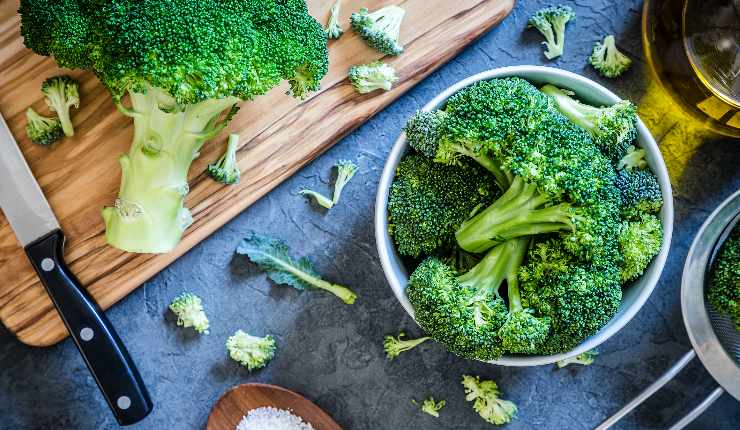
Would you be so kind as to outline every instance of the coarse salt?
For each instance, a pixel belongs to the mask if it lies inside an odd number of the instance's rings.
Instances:
[[[315,430],[310,424],[304,422],[301,418],[286,410],[270,407],[261,407],[249,411],[237,426],[235,430]]]

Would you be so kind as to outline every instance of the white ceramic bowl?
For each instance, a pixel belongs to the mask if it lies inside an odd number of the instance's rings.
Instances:
[[[638,125],[637,145],[646,150],[649,166],[656,175],[663,195],[663,206],[660,216],[665,231],[661,250],[638,280],[625,289],[620,309],[613,319],[598,332],[570,351],[554,355],[540,356],[507,355],[490,363],[511,366],[530,366],[550,364],[595,348],[617,332],[629,322],[645,303],[658,282],[668,254],[672,234],[674,213],[671,187],[666,167],[657,145],[645,125],[640,121]],[[618,96],[596,82],[568,71],[543,66],[513,66],[499,68],[483,72],[458,82],[437,96],[423,107],[422,111],[431,111],[442,107],[447,99],[461,89],[481,80],[516,76],[527,80],[539,87],[547,83],[573,91],[579,99],[590,104],[599,105],[611,105],[620,100]],[[414,313],[405,291],[409,273],[402,261],[388,232],[387,203],[390,187],[398,164],[408,149],[404,134],[401,134],[388,156],[380,181],[375,206],[375,228],[376,242],[383,270],[392,290],[406,311],[413,317]]]

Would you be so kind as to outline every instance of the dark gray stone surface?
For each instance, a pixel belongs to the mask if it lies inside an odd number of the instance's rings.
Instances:
[[[702,145],[676,183],[676,225],[671,254],[660,283],[649,301],[629,325],[603,345],[597,363],[587,368],[504,368],[458,359],[431,341],[389,363],[382,354],[382,335],[404,330],[414,336],[421,333],[398,304],[387,285],[377,258],[373,235],[373,205],[377,183],[386,155],[406,118],[445,87],[480,70],[515,64],[546,64],[578,72],[604,83],[622,96],[636,100],[644,93],[647,80],[640,41],[640,1],[571,1],[579,18],[569,29],[565,58],[546,63],[541,53],[539,34],[523,30],[538,1],[521,1],[503,23],[373,119],[107,312],[136,359],[156,405],[152,414],[133,429],[203,429],[211,406],[226,389],[244,382],[270,382],[301,392],[324,408],[346,429],[489,429],[466,404],[459,381],[462,374],[476,374],[497,381],[507,397],[519,404],[520,416],[509,429],[590,429],[644,388],[690,348],[680,315],[679,288],[683,260],[694,234],[711,209],[740,186],[738,142],[720,141]],[[0,337],[0,429],[108,429],[117,427],[72,343],[68,341],[46,349],[26,348],[3,331]],[[351,285],[360,296],[355,306],[345,306],[332,296],[271,285],[262,274],[233,253],[240,238],[249,228],[290,241],[295,253],[311,255],[318,269],[327,279]],[[710,392],[716,384],[696,360],[678,378],[619,424],[622,429],[658,429],[665,428]],[[226,358],[224,339],[239,328],[258,335],[272,333],[278,341],[278,355],[266,369],[251,373]],[[594,41],[607,32],[616,34],[619,45],[635,60],[634,68],[621,79],[610,81],[599,78],[584,62]],[[361,171],[345,190],[341,204],[329,212],[317,209],[296,193],[302,185],[328,192],[333,162],[341,157],[356,160]],[[176,327],[165,311],[170,299],[186,289],[202,296],[212,322],[211,335],[198,337]],[[725,394],[690,428],[727,430],[740,428],[740,404]],[[430,395],[448,400],[440,419],[419,412],[409,401]]]

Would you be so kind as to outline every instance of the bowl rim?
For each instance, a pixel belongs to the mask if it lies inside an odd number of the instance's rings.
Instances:
[[[572,350],[558,354],[525,356],[515,355],[505,355],[488,363],[506,366],[533,366],[551,364],[564,359],[572,357],[597,347],[619,331],[631,320],[644,305],[655,288],[660,277],[668,256],[673,230],[674,214],[672,188],[665,163],[653,136],[642,121],[638,119],[637,128],[640,147],[646,150],[648,162],[660,185],[663,198],[663,206],[660,216],[664,231],[661,249],[640,278],[636,282],[643,283],[633,301],[627,308],[621,310],[598,332],[586,339]],[[387,202],[390,187],[398,164],[409,147],[402,131],[387,157],[379,183],[376,198],[374,219],[376,246],[384,274],[394,294],[408,314],[414,319],[413,309],[405,294],[405,287],[408,277],[388,233]],[[572,72],[546,66],[521,65],[496,68],[481,72],[464,79],[448,87],[423,106],[421,111],[428,111],[438,108],[453,94],[478,81],[499,78],[516,76],[529,80],[531,74],[540,74],[545,82],[559,81],[555,84],[568,89],[576,84],[590,90],[589,98],[597,98],[605,101],[601,103],[615,103],[622,99],[597,82]],[[403,273],[403,280],[397,271],[398,267]]]

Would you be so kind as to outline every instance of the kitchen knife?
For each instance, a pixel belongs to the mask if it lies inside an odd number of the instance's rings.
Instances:
[[[26,253],[88,367],[120,425],[132,424],[141,420],[151,411],[153,406],[139,373],[122,342],[103,312],[65,264],[63,253],[64,245],[64,236],[58,222],[1,115],[0,116],[0,171],[3,176],[0,180],[0,206]]]

